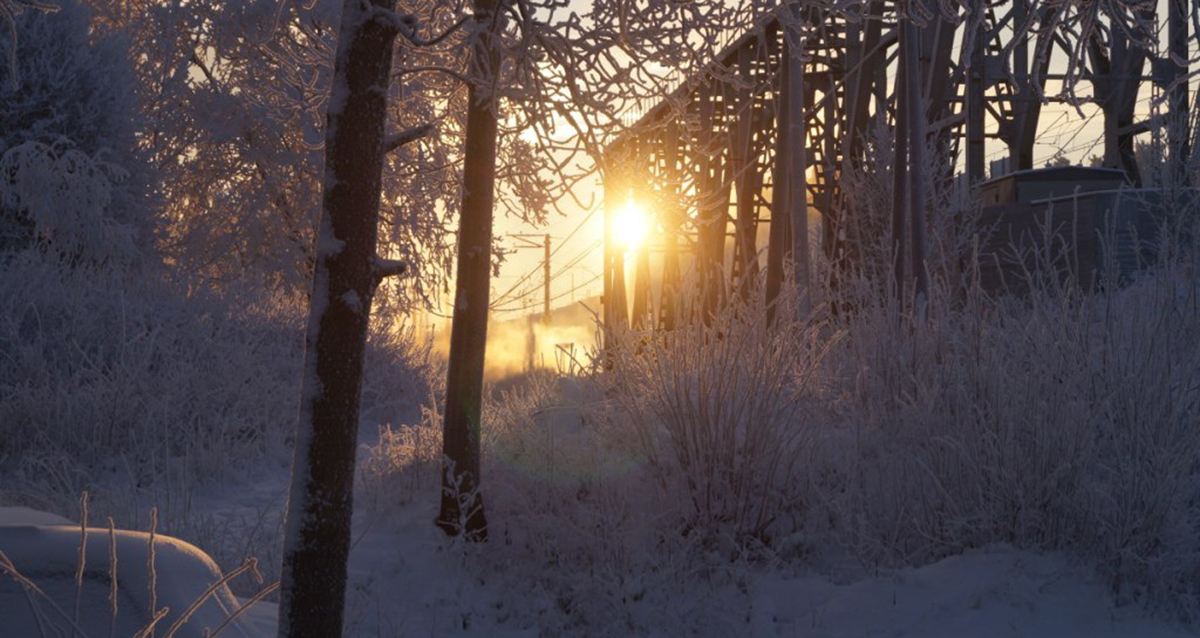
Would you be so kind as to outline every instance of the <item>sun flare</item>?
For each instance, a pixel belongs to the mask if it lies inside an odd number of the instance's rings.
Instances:
[[[640,248],[645,242],[650,231],[649,218],[645,211],[631,198],[618,212],[614,221],[613,231],[618,242],[628,250],[634,251]]]

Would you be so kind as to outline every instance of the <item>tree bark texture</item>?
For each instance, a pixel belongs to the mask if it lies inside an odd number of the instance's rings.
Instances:
[[[344,4],[335,63],[333,86],[326,121],[325,175],[307,332],[301,405],[297,426],[292,479],[284,543],[278,635],[282,638],[334,638],[341,636],[351,528],[352,496],[363,362],[371,301],[378,279],[375,258],[387,92],[391,71],[394,28],[374,10],[393,8],[392,0],[373,0],[370,4],[349,0]]]

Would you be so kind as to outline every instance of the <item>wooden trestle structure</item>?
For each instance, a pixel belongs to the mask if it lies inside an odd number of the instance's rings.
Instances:
[[[909,139],[936,139],[940,161],[952,161],[965,154],[965,180],[975,186],[985,175],[985,138],[999,139],[1008,149],[1008,170],[1032,169],[1045,83],[1064,80],[1064,75],[1052,73],[1051,58],[1070,56],[1070,44],[1052,28],[1056,9],[1044,8],[1032,16],[1029,0],[981,0],[981,11],[957,23],[938,14],[938,3],[925,0],[932,17],[923,24],[898,19],[893,1],[867,0],[859,3],[857,19],[807,6],[800,18],[782,25],[777,13],[731,43],[703,73],[686,79],[672,95],[653,106],[607,148],[605,160],[606,234],[603,275],[605,324],[669,330],[673,325],[671,294],[680,287],[681,257],[690,262],[705,304],[711,306],[761,275],[759,227],[768,223],[765,288],[769,300],[779,291],[792,246],[804,251],[806,242],[792,242],[792,228],[804,230],[809,206],[822,216],[821,249],[833,263],[854,258],[840,223],[848,214],[839,189],[839,172],[865,160],[865,129],[877,118],[885,118],[896,136],[896,216],[892,229],[896,241],[919,241],[919,214],[904,218],[899,211],[920,210],[924,195],[905,167],[929,161],[904,149]],[[1133,137],[1156,128],[1166,128],[1170,156],[1187,157],[1189,113],[1185,61],[1188,56],[1189,0],[1167,0],[1166,41],[1158,55],[1135,44],[1134,37],[1154,41],[1158,36],[1113,28],[1107,42],[1091,41],[1086,60],[1074,60],[1103,114],[1103,165],[1124,170],[1133,186],[1141,185],[1133,154]],[[633,196],[655,212],[657,285],[651,286],[651,245],[642,245],[635,257],[632,295],[626,292],[626,251],[613,237],[611,214]],[[1138,92],[1146,81],[1166,92],[1166,114],[1144,121],[1134,121]],[[1141,17],[1156,25],[1160,19],[1150,10]],[[1026,34],[1013,42],[1014,27]]]

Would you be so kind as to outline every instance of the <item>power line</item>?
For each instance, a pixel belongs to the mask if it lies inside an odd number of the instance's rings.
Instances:
[[[532,291],[517,296],[509,299],[509,295],[536,274],[543,267],[539,265],[530,270],[507,290],[496,298],[491,305],[496,305],[510,301],[518,300],[528,296]],[[591,210],[558,244],[550,253],[551,259],[570,242],[571,239],[592,219],[599,208],[597,207]]]
[[[598,240],[579,253],[556,273],[551,275],[550,279],[551,283],[557,280],[603,244],[603,240]],[[493,303],[490,308],[495,312],[513,312],[530,309],[538,306],[542,302],[535,302],[511,308],[505,308],[499,307],[502,303]],[[521,295],[508,300],[504,300],[504,303],[519,301],[531,295],[536,289],[531,289],[530,291]],[[562,297],[560,295],[549,298],[552,301]],[[600,274],[588,282],[590,283],[600,278]],[[543,268],[539,264],[538,268]],[[571,290],[577,290],[577,287]]]
[[[552,281],[557,279],[563,275],[567,271],[578,264],[581,261],[588,256],[603,244],[603,240],[598,240],[586,248],[551,277]]]
[[[589,286],[601,279],[602,275],[598,274],[589,280],[566,291],[557,294],[550,298],[551,302],[557,301]],[[494,309],[492,312],[496,314],[505,314],[518,312],[535,308],[543,305],[543,301],[539,301],[514,308]]]
[[[543,267],[539,264],[529,271],[523,276],[506,291],[497,297],[490,305],[497,305],[512,300],[518,300],[528,296],[532,292],[527,292],[510,299],[505,299],[522,284],[527,281]]]
[[[598,274],[593,277],[593,278],[566,291],[558,294],[551,298],[552,302],[560,299],[589,286],[602,278],[602,275]]]

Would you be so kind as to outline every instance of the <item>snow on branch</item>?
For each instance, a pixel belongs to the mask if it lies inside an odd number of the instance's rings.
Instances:
[[[396,134],[389,136],[384,140],[383,149],[384,153],[390,153],[412,142],[427,136],[433,131],[434,127],[433,123],[426,123],[421,125],[403,130]]]
[[[408,269],[408,264],[404,261],[388,259],[376,256],[373,260],[372,269],[374,277],[377,283],[388,277],[403,275]]]
[[[376,6],[372,6],[372,18],[384,22],[397,34],[403,37],[416,47],[426,47],[438,44],[454,33],[469,19],[464,16],[439,35],[429,39],[423,39],[418,34],[420,25],[416,17],[412,14],[384,9]]]
[[[439,44],[456,31],[469,19],[464,16],[448,28],[441,34],[429,39],[423,39],[417,36],[415,31],[410,34],[402,33],[414,46],[423,47],[433,46]]]

